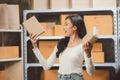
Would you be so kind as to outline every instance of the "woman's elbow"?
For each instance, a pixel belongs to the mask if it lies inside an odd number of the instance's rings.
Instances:
[[[95,75],[94,74],[94,72],[87,73],[91,76]]]
[[[95,69],[91,69],[93,70],[87,71],[87,73],[91,76],[93,76],[95,72]]]
[[[52,67],[46,66],[42,68],[45,70],[48,70]]]

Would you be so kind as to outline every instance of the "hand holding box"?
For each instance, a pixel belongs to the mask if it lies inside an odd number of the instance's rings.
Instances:
[[[83,44],[87,42],[88,41],[92,44],[97,41],[98,37],[98,30],[95,26],[93,29],[93,30],[86,34],[84,38],[83,37],[82,42]]]

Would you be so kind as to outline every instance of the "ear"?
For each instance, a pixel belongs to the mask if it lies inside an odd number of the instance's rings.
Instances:
[[[73,30],[77,30],[77,27],[75,26],[73,26]]]

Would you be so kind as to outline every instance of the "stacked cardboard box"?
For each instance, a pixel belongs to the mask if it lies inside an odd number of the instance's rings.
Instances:
[[[44,70],[46,71],[42,71],[41,77],[42,76],[40,80],[57,80],[57,76],[58,74],[57,70]]]
[[[52,52],[53,52],[55,45],[56,47],[57,41],[40,41],[39,44],[39,48],[41,52],[45,59],[48,59]]]
[[[63,22],[65,22],[65,18],[69,15],[71,14],[61,14],[60,17],[60,24],[55,25],[57,24],[54,22],[40,22],[40,23],[45,30],[45,34],[44,32],[41,36],[63,36],[64,34],[64,29],[63,28],[65,23]]]
[[[19,29],[20,24],[18,23],[20,23],[19,18],[19,6],[17,5],[12,5],[4,4],[0,4],[0,29]]]
[[[102,43],[95,43],[93,44],[92,53],[92,58],[95,64],[96,63],[104,63],[104,53],[102,49]]]
[[[19,11],[19,6],[17,5],[8,5],[8,14],[9,12],[8,17],[8,25],[9,29],[19,29],[20,24]]]
[[[70,8],[74,9],[85,8],[90,8],[91,6],[91,0],[70,0]]]
[[[17,46],[1,46],[0,49],[1,55],[0,53],[0,58],[18,58],[19,56],[19,47]]]
[[[69,9],[69,0],[60,0],[58,3],[58,0],[50,0],[50,9]]]
[[[113,16],[111,15],[85,15],[84,18],[85,23],[87,32],[89,32],[93,27],[97,27],[99,31],[99,35],[113,35]]]
[[[8,15],[7,4],[0,4],[0,28],[3,29],[8,29]]]
[[[41,36],[54,36],[54,28],[56,24],[55,22],[43,22],[39,24],[41,24],[41,25],[45,31]]]
[[[2,80],[6,80],[5,77],[5,71],[4,70],[0,70],[0,79]]]
[[[30,0],[31,2],[31,9],[36,10],[44,10],[49,9],[49,3],[48,2],[50,1],[46,0]]]
[[[70,8],[75,9],[84,8],[82,9],[89,8],[115,8],[117,5],[117,0],[70,0],[69,2]]]
[[[92,0],[92,7],[95,8],[114,8],[118,5],[115,4],[117,4],[117,0]]]
[[[53,51],[58,42],[59,41],[40,41],[39,44],[39,49],[46,60],[49,58]],[[58,60],[57,58],[56,63],[59,63],[59,59]],[[47,49],[47,50],[46,51],[46,49]]]
[[[36,10],[41,10],[56,9],[78,9],[83,8],[81,9],[90,8],[115,8],[117,5],[117,0],[60,0],[58,3],[58,0],[30,0],[31,5],[31,9]]]
[[[110,80],[109,76],[110,78],[110,75],[109,70],[106,69],[102,70],[97,69],[99,70],[97,70],[96,68],[94,75],[93,76],[89,76],[86,71],[87,70],[83,70],[83,76],[85,80]]]
[[[64,34],[63,26],[61,25],[55,25],[55,36],[63,36]]]

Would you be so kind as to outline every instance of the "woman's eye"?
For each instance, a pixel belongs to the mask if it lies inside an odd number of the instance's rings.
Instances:
[[[66,26],[69,24],[65,23],[65,27]]]

